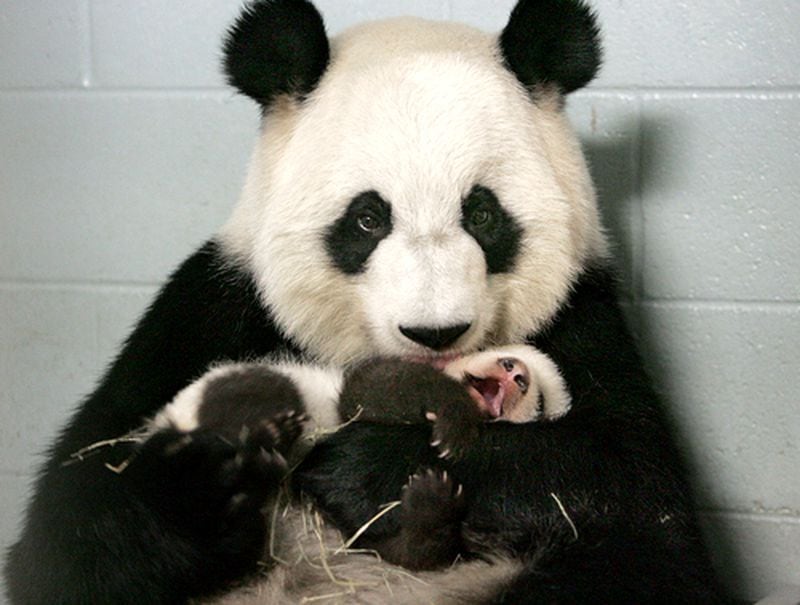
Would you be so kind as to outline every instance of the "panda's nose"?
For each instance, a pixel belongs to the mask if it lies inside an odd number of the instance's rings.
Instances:
[[[453,343],[470,328],[471,324],[467,323],[438,328],[412,327],[399,326],[400,332],[410,340],[434,350],[440,350],[445,348]]]

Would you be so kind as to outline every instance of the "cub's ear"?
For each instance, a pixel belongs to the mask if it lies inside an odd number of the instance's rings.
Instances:
[[[500,35],[500,48],[507,66],[529,90],[539,85],[555,84],[565,94],[584,86],[593,79],[601,63],[600,33],[593,13],[582,0],[520,0],[512,12],[508,23]]]
[[[244,8],[241,14],[228,32],[223,48],[224,56],[224,69],[229,83],[241,92],[257,101],[266,110],[279,95],[292,95],[301,97],[311,92],[318,83],[328,64],[330,53],[329,44],[322,18],[316,8],[306,0],[256,0]]]

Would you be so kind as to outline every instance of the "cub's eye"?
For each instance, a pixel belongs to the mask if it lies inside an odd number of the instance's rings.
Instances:
[[[481,228],[487,226],[491,219],[491,212],[485,208],[476,208],[469,213],[468,220],[471,227],[476,228]]]
[[[360,230],[366,233],[373,233],[381,229],[382,225],[382,221],[378,218],[371,214],[365,214],[358,215],[356,222]]]

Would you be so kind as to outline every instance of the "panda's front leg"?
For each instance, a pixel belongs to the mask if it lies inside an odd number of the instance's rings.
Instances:
[[[146,525],[139,529],[158,543],[168,544],[172,555],[187,563],[193,577],[183,579],[187,585],[177,594],[204,594],[236,581],[257,570],[267,539],[267,524],[261,509],[275,495],[288,470],[281,445],[290,442],[292,427],[278,421],[279,440],[268,429],[233,441],[213,431],[198,429],[187,433],[174,429],[162,429],[151,436],[134,454],[127,467],[121,471],[139,499],[149,510],[157,512],[160,525],[156,534]]]
[[[184,389],[149,422],[150,431],[169,428],[185,432],[201,429],[210,430],[233,440],[242,434],[268,427],[274,417],[284,415],[295,420],[303,430],[330,429],[339,423],[338,401],[342,382],[342,371],[336,368],[319,366],[291,360],[277,361],[266,360],[259,362],[221,364],[211,369]]]

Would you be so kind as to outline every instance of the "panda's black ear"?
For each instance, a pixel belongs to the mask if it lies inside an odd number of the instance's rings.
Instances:
[[[520,0],[512,12],[509,21],[500,36],[500,48],[507,66],[527,88],[532,89],[540,85],[555,84],[565,94],[585,86],[595,76],[601,61],[600,33],[593,12],[582,0]]]
[[[255,0],[244,8],[240,16],[230,29],[224,43],[224,68],[229,83],[258,102],[266,109],[280,95],[304,96],[314,89],[324,72],[329,61],[330,49],[322,17],[315,7],[306,0]]]

